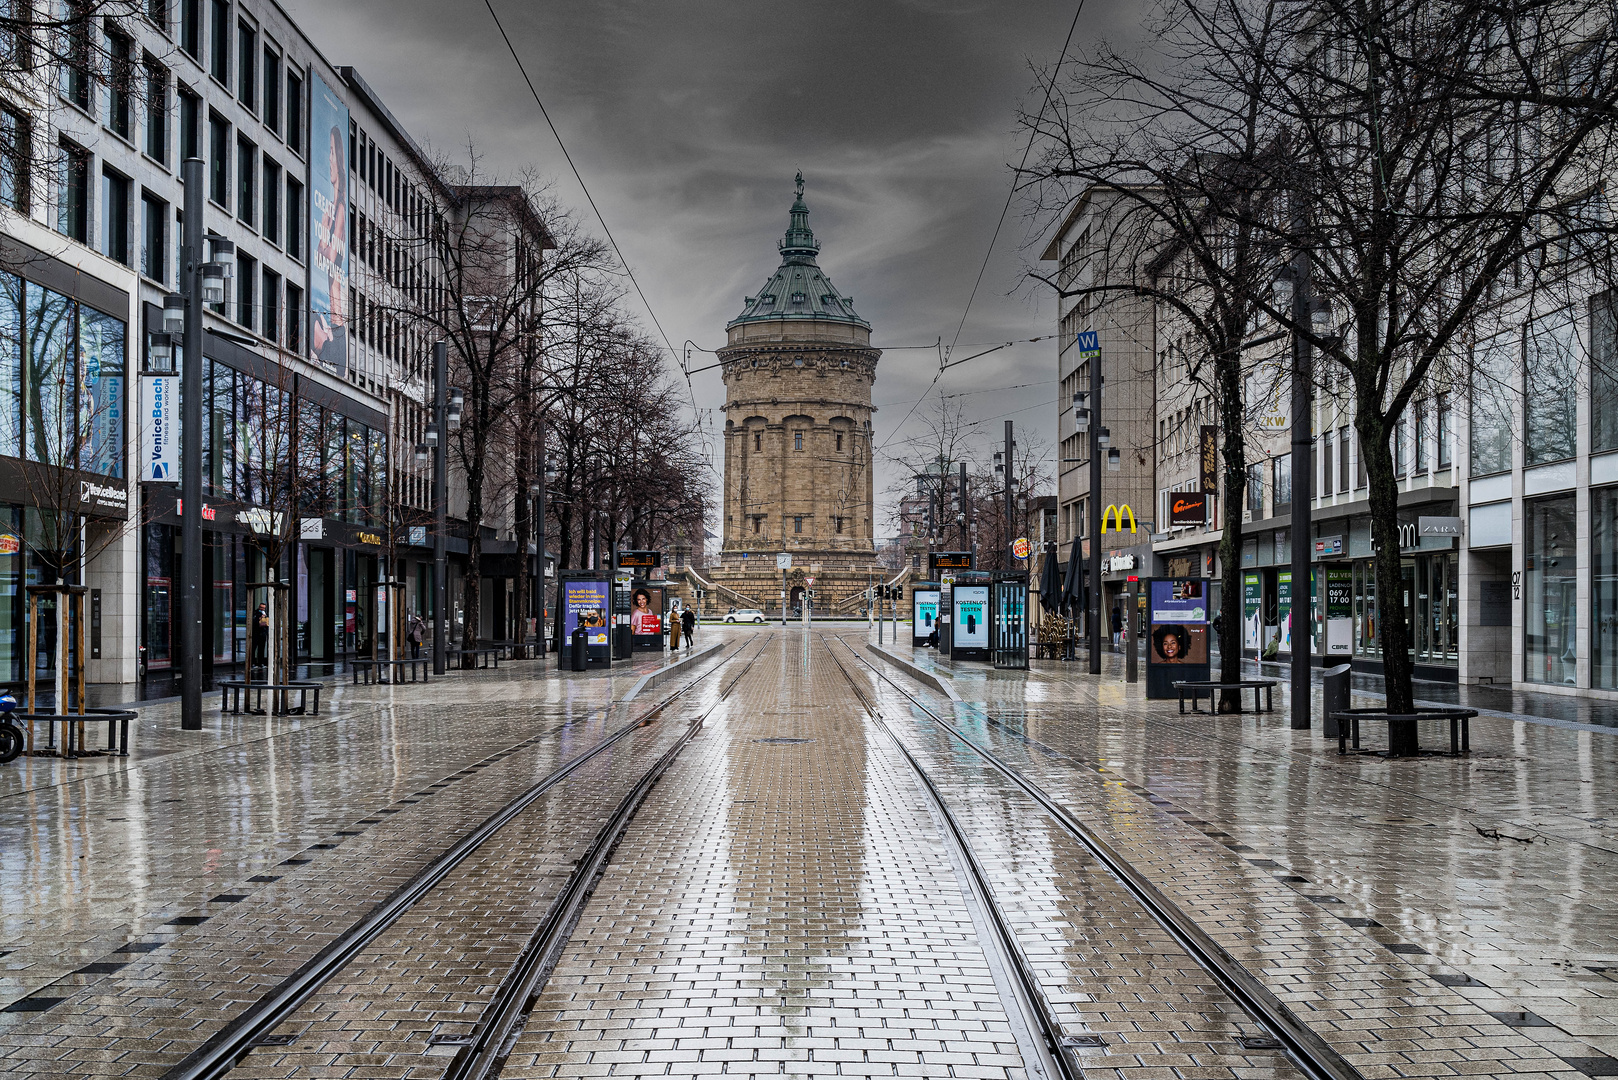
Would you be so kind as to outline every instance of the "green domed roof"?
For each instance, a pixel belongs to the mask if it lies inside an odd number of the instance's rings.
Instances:
[[[807,221],[809,211],[803,199],[803,179],[800,171],[796,178],[796,197],[791,209],[789,227],[779,245],[782,263],[756,296],[747,297],[741,314],[727,325],[727,329],[746,322],[802,318],[845,322],[869,329],[869,324],[854,311],[851,297],[841,295],[816,263],[819,246]]]

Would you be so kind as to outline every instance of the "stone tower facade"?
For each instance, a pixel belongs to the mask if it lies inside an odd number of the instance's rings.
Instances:
[[[809,226],[800,173],[787,231],[779,246],[782,262],[757,295],[747,297],[742,313],[727,325],[727,346],[718,352],[726,387],[723,540],[720,566],[709,571],[727,584],[764,602],[780,595],[774,555],[791,553],[796,572],[788,582],[813,576],[818,610],[865,589],[876,568],[871,435],[872,391],[880,350],[870,347],[870,325],[854,311],[852,298],[839,293],[815,261],[820,248]]]

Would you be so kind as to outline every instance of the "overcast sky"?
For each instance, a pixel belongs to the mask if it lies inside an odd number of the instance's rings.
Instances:
[[[1023,151],[1015,115],[1034,84],[1033,68],[1052,65],[1074,16],[1073,0],[860,0],[798,4],[628,0],[538,3],[495,0],[495,6],[570,151],[673,345],[721,346],[725,325],[780,262],[774,244],[786,228],[794,172],[802,169],[822,266],[868,322],[880,347],[952,341]],[[281,0],[334,64],[355,66],[420,142],[445,151],[475,143],[488,170],[509,175],[531,165],[556,178],[559,196],[588,217],[588,208],[482,0]],[[1014,346],[945,374],[940,386],[981,422],[985,458],[1008,417],[1051,444],[1055,423],[1055,342]],[[961,347],[1053,334],[1055,305],[1023,279],[1043,244],[1014,203],[960,336]],[[940,391],[900,426],[937,371],[937,353],[927,349],[892,349],[881,358],[875,387],[879,537],[890,532],[883,493],[900,470],[886,458],[924,429],[919,417]],[[1134,33],[1132,4],[1093,4],[1080,17],[1076,46],[1100,36],[1127,40]],[[710,431],[722,428],[723,384],[715,371],[693,377],[696,404],[711,412]]]

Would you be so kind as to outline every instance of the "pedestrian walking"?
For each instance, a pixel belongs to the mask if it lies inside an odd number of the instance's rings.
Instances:
[[[1111,613],[1111,626],[1112,642],[1115,649],[1119,646],[1124,626],[1124,619],[1121,607],[1115,606]]]
[[[685,648],[691,647],[697,620],[693,609],[687,608],[682,614],[680,620],[685,638]]]
[[[420,651],[425,638],[426,624],[420,613],[414,613],[410,619],[407,632],[407,640],[411,647],[412,653],[412,659],[420,659]]]
[[[677,610],[671,610],[670,616],[668,620],[669,646],[671,652],[679,649],[682,626],[682,621]]]
[[[261,603],[255,611],[252,629],[252,663],[259,666],[268,666],[269,620],[267,606]]]

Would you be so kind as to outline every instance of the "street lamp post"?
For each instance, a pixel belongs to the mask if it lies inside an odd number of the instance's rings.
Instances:
[[[447,664],[447,558],[446,554],[447,512],[447,454],[448,432],[460,428],[462,397],[460,390],[448,387],[447,343],[439,340],[433,348],[434,386],[433,414],[424,434],[424,443],[417,448],[418,462],[430,454],[433,464],[432,496],[434,520],[434,632],[433,661],[435,674],[444,675]]]
[[[1311,660],[1314,613],[1310,585],[1312,566],[1312,492],[1313,458],[1312,401],[1313,344],[1309,333],[1322,335],[1329,331],[1330,305],[1313,295],[1309,255],[1299,252],[1276,280],[1277,299],[1289,306],[1294,325],[1291,388],[1291,601],[1289,615],[1291,621],[1290,728],[1303,731],[1312,727]]]

